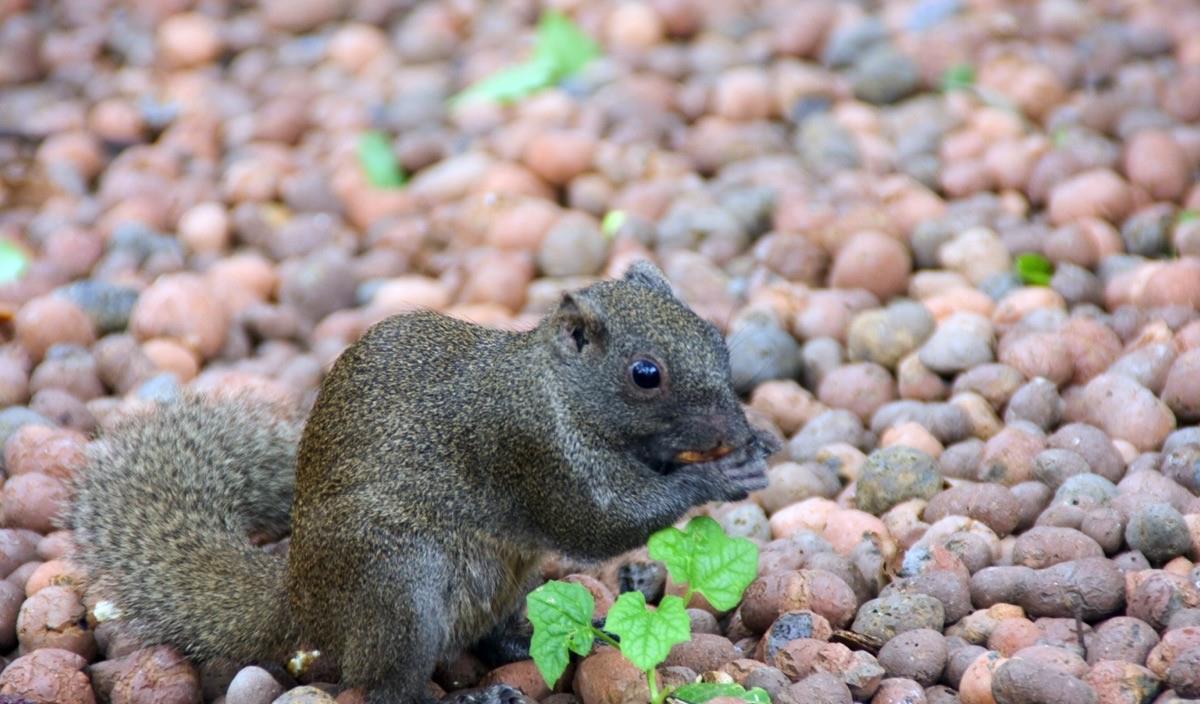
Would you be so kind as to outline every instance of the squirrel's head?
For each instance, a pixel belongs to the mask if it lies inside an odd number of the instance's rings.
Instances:
[[[557,309],[543,323],[557,369],[547,371],[563,383],[557,387],[568,397],[573,424],[592,441],[599,441],[623,453],[631,454],[656,472],[667,473],[684,464],[713,459],[731,451],[750,447],[755,437],[733,388],[726,343],[719,331],[676,298],[663,274],[650,263],[636,262],[621,279],[601,282],[564,296]]]

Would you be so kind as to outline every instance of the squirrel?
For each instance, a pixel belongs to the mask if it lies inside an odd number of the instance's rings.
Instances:
[[[173,645],[194,661],[280,662],[305,645],[334,661],[344,685],[362,688],[370,704],[429,702],[426,685],[437,664],[487,638],[516,611],[543,558],[554,552],[593,563],[629,551],[700,503],[740,499],[765,486],[766,457],[779,450],[779,440],[750,424],[733,388],[726,344],[719,331],[679,300],[658,268],[639,260],[620,277],[563,294],[555,309],[530,331],[501,331],[426,311],[395,315],[372,326],[340,355],[324,378],[307,419],[246,398],[185,397],[122,424],[92,443],[86,468],[75,483],[63,525],[75,531],[74,557],[144,643]],[[255,546],[249,535],[290,536],[286,557]]]

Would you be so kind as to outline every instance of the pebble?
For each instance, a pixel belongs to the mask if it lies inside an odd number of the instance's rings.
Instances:
[[[818,398],[821,403],[831,408],[842,408],[853,412],[867,422],[878,408],[896,397],[895,383],[886,369],[878,364],[865,362],[841,366],[826,375],[818,389]]]
[[[226,692],[226,704],[270,704],[283,693],[283,686],[262,668],[252,666],[240,669],[229,684],[229,688]]]
[[[899,301],[883,309],[875,309],[860,313],[853,318],[847,331],[847,356],[852,360],[870,361],[888,368],[894,368],[907,355],[918,347],[933,332],[935,324],[927,309],[921,304]]]
[[[1167,131],[1146,130],[1137,133],[1126,143],[1124,151],[1123,168],[1132,183],[1145,189],[1152,199],[1159,201],[1169,201],[1178,199],[1189,185],[1191,168],[1185,153]]]
[[[859,508],[866,512],[878,515],[899,503],[913,498],[928,499],[940,491],[942,486],[942,478],[933,459],[923,452],[904,446],[894,446],[878,450],[868,455],[856,485],[856,502]]]
[[[906,247],[891,237],[875,232],[863,232],[852,237],[836,254],[829,275],[829,285],[834,288],[861,289],[869,291],[880,299],[886,299],[901,293],[907,288],[907,280],[912,270],[911,257]]]
[[[87,315],[98,334],[102,335],[125,330],[129,322],[130,315],[138,296],[137,290],[102,280],[84,279],[58,289],[57,293],[75,304]]]
[[[942,630],[944,623],[944,610],[942,604],[938,599],[924,594],[914,593],[902,594],[871,600],[861,606],[851,628],[854,632],[885,643],[900,633],[921,629]]]
[[[1157,503],[1146,506],[1130,516],[1125,532],[1125,539],[1131,549],[1139,551],[1154,564],[1161,564],[1189,550],[1191,545],[1188,529],[1183,517],[1177,510],[1168,504]]]
[[[74,653],[55,648],[47,648],[34,651],[13,660],[0,676],[0,694],[16,698],[24,698],[37,704],[94,704],[96,700],[87,674],[83,671],[87,665],[86,659]]]
[[[1085,217],[1098,217],[1114,223],[1120,223],[1133,209],[1133,198],[1128,185],[1115,173],[1108,169],[1097,169],[1083,172],[1061,182],[1052,189],[1049,198],[1048,212],[1051,224],[1060,225]]]
[[[735,389],[742,393],[748,392],[760,383],[775,379],[789,379],[797,377],[800,371],[800,347],[792,336],[772,321],[756,319],[745,324],[733,331],[727,338],[730,354],[730,361]]]
[[[1200,348],[1194,348],[1178,356],[1171,365],[1162,386],[1161,399],[1171,409],[1179,422],[1194,422],[1200,419]]]
[[[992,362],[994,358],[992,346],[993,342],[992,325],[984,318],[972,313],[956,313],[939,324],[937,328],[917,352],[921,363],[931,370],[941,374],[957,373],[978,365]]]
[[[590,276],[598,274],[604,268],[610,249],[610,243],[595,220],[585,215],[573,214],[562,217],[546,231],[538,249],[537,260],[538,269],[545,275],[553,277]]]
[[[584,703],[622,701],[634,701],[637,697],[648,700],[649,695],[644,674],[639,671],[617,651],[606,648],[590,655],[582,660],[576,668],[573,683],[573,690]]]
[[[200,276],[188,272],[163,276],[141,293],[130,314],[129,330],[140,339],[165,338],[173,339],[204,359],[214,356],[224,344],[228,318],[224,307],[212,295],[208,286]]]
[[[33,360],[40,360],[51,347],[58,344],[90,345],[95,339],[95,331],[91,321],[82,309],[67,299],[55,296],[45,296],[30,301],[18,310],[13,320],[16,338]]]
[[[545,131],[530,140],[524,152],[523,162],[531,171],[552,185],[561,186],[588,170],[592,164],[596,148],[596,139],[584,133],[575,131]]]
[[[1171,431],[1175,429],[1176,421],[1169,407],[1148,390],[1127,377],[1106,373],[1093,378],[1083,390],[1081,402],[1087,413],[1087,421],[1101,428],[1112,438],[1126,440],[1139,449],[1146,450],[1157,448]]]
[[[938,249],[938,258],[943,267],[960,273],[973,284],[977,285],[995,274],[1007,272],[1011,266],[1010,256],[1003,242],[991,229],[984,227],[975,227],[965,231],[941,245]]]
[[[183,13],[170,16],[159,26],[157,39],[160,57],[169,67],[188,68],[210,63],[218,57],[222,49],[220,27],[209,17],[200,13]]]

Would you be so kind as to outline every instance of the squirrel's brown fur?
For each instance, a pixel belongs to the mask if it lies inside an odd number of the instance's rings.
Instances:
[[[79,559],[110,593],[120,610],[149,641],[173,643],[195,658],[271,659],[304,642],[335,658],[345,683],[366,688],[370,702],[421,702],[434,663],[483,637],[518,607],[529,577],[548,550],[596,560],[630,549],[698,503],[742,498],[763,483],[764,458],[775,442],[749,426],[731,387],[727,353],[720,334],[671,295],[670,287],[654,267],[636,263],[622,280],[601,282],[569,295],[536,329],[521,334],[487,329],[429,312],[395,316],[373,327],[340,357],[324,381],[296,452],[297,424],[249,402],[184,400],[103,439],[79,485],[68,523],[76,532]],[[250,546],[247,532],[291,529],[287,561]],[[634,360],[651,360],[662,374],[658,388],[639,388],[629,369]],[[720,443],[735,448],[719,460],[682,465],[679,452],[712,449]]]

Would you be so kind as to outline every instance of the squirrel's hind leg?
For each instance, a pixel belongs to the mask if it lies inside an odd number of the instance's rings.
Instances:
[[[344,683],[364,688],[368,704],[428,704],[432,699],[426,688],[438,660],[443,654],[447,642],[445,602],[441,586],[445,580],[435,569],[413,573],[412,564],[437,565],[437,561],[425,561],[421,555],[393,550],[388,558],[377,556],[375,561],[359,579],[343,609],[344,647],[340,660]],[[407,564],[407,570],[401,569],[398,563]]]

